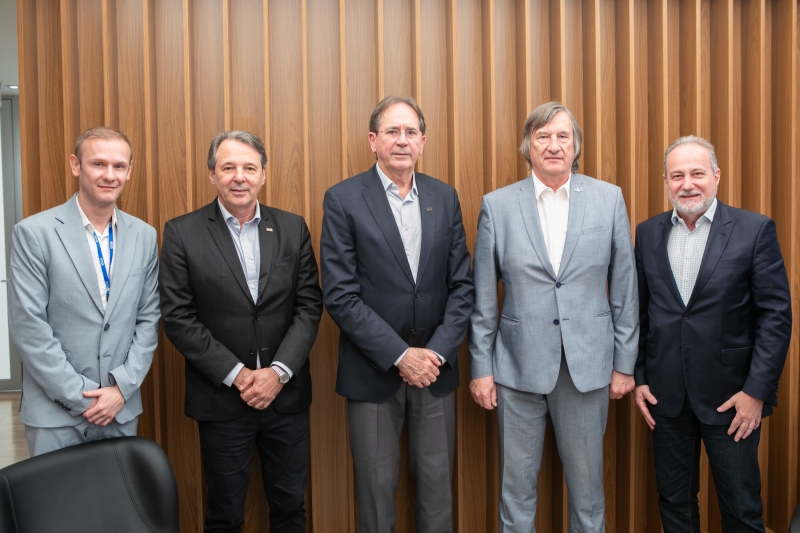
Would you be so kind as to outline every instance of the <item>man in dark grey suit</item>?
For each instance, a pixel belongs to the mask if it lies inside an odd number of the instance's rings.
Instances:
[[[131,144],[123,133],[109,128],[94,128],[79,135],[70,162],[72,173],[78,178],[79,192],[62,205],[24,219],[14,227],[9,291],[10,333],[24,365],[21,416],[31,456],[68,446],[105,438],[136,435],[138,415],[143,411],[139,389],[150,367],[158,337],[159,306],[156,232],[150,225],[114,207],[133,169]]]
[[[321,268],[326,308],[341,330],[336,391],[348,399],[350,445],[354,463],[359,507],[359,528],[362,533],[395,531],[394,495],[399,481],[400,437],[405,417],[408,421],[411,471],[417,482],[416,531],[439,533],[453,531],[451,486],[455,431],[455,390],[459,383],[457,357],[473,302],[473,286],[458,197],[453,187],[413,170],[425,143],[425,122],[420,108],[411,97],[386,97],[371,114],[369,140],[378,162],[374,167],[329,189],[325,194],[321,252]]]
[[[186,359],[185,413],[198,422],[201,453],[208,490],[205,532],[240,532],[254,448],[259,451],[272,531],[302,533],[306,531],[304,500],[309,461],[309,408],[311,401],[311,379],[308,356],[314,341],[323,306],[316,263],[306,222],[298,215],[259,204],[257,195],[265,181],[266,153],[262,141],[248,132],[231,131],[218,134],[211,143],[207,162],[209,179],[219,195],[209,204],[165,224],[160,271],[164,332]]]
[[[521,151],[533,171],[528,178],[486,195],[481,206],[474,260],[476,297],[470,332],[471,391],[475,401],[488,410],[497,406],[502,470],[500,510],[500,532],[530,532],[534,530],[537,480],[548,416],[552,421],[569,491],[570,533],[604,532],[603,441],[609,397],[617,399],[632,390],[639,329],[635,266],[628,216],[620,188],[577,173],[582,137],[580,128],[568,109],[556,101],[535,108],[524,124]],[[504,283],[502,310],[498,307],[498,279]]]

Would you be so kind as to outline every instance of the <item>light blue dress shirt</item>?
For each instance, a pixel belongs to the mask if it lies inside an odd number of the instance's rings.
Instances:
[[[258,284],[260,272],[260,243],[258,229],[260,222],[260,209],[256,208],[255,216],[249,221],[240,226],[238,219],[231,214],[218,199],[218,204],[229,231],[247,282],[248,288],[254,303],[258,300]],[[240,361],[232,370],[222,382],[229,387],[244,366]],[[278,366],[292,377],[293,372],[280,362],[273,362],[271,366]],[[261,369],[260,358],[258,354],[256,369]]]

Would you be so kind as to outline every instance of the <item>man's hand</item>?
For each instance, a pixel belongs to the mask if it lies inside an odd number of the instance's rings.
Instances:
[[[91,404],[82,414],[89,422],[101,426],[106,426],[112,421],[124,406],[126,402],[117,385],[105,387],[94,390],[83,392],[84,397],[90,398],[94,398]]]
[[[267,408],[281,390],[283,386],[280,382],[277,374],[271,367],[267,367],[254,371],[250,371],[253,375],[252,383],[240,394],[241,398],[250,406],[258,410],[262,410]]]
[[[656,424],[649,410],[648,403],[652,405],[657,405],[657,400],[651,393],[648,385],[640,385],[635,388],[635,402],[642,414],[651,430],[653,430]]]
[[[408,350],[398,365],[399,372],[404,381],[418,388],[424,388],[435,382],[438,375],[441,362],[437,355],[431,350],[424,348],[409,348]]]
[[[238,389],[241,392],[248,388],[253,382],[255,378],[254,372],[246,367],[242,367],[234,380],[233,379],[232,385]]]
[[[478,378],[471,380],[469,386],[471,395],[476,403],[485,409],[490,410],[494,409],[497,405],[497,395],[496,388],[492,375],[484,377]]]
[[[735,407],[736,415],[731,424],[728,431],[728,435],[735,433],[734,441],[737,442],[741,439],[745,439],[755,430],[760,426],[763,401],[740,391],[734,395],[727,401],[717,408],[718,413],[726,411],[732,407]]]
[[[611,382],[609,389],[609,397],[612,399],[621,399],[626,394],[634,389],[635,383],[633,376],[631,375],[621,373],[615,370],[612,370]]]

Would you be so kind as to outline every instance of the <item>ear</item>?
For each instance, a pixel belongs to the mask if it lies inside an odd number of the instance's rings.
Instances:
[[[69,161],[73,176],[79,177],[80,173],[80,162],[75,154],[70,154]]]
[[[369,132],[368,137],[370,146],[373,153],[377,153],[376,141],[377,135],[375,132]]]
[[[422,155],[424,147],[426,140],[426,136],[424,135],[422,135],[420,143],[420,146],[419,155]]]
[[[212,185],[215,185],[214,175],[214,171],[213,169],[209,169],[208,173],[209,177],[209,179]]]

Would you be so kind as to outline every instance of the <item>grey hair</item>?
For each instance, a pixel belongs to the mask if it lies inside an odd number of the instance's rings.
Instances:
[[[80,163],[81,157],[82,145],[84,141],[93,138],[108,140],[120,140],[126,142],[129,147],[130,155],[131,153],[130,161],[132,161],[133,155],[132,145],[126,135],[117,129],[105,127],[95,127],[82,132],[76,140],[74,154]]]
[[[209,170],[213,170],[216,166],[218,149],[222,142],[226,140],[233,140],[247,145],[256,150],[259,154],[262,168],[266,167],[267,161],[267,157],[264,145],[260,138],[249,132],[237,130],[233,130],[217,134],[212,141],[209,150],[207,160],[207,166]]]
[[[426,130],[425,120],[421,109],[415,99],[409,96],[400,96],[392,95],[386,97],[378,103],[372,112],[369,121],[369,131],[377,134],[383,114],[387,108],[393,105],[401,103],[407,105],[412,108],[419,118],[419,129],[421,134],[424,135]]]
[[[550,101],[535,108],[527,118],[523,126],[523,137],[519,150],[527,162],[531,166],[530,149],[531,136],[533,132],[549,124],[558,113],[565,112],[570,120],[572,125],[575,156],[572,165],[572,171],[576,172],[579,167],[578,161],[581,154],[582,134],[581,129],[573,115],[566,106],[557,101]]]
[[[682,136],[671,143],[667,148],[665,152],[663,165],[664,169],[664,176],[667,176],[667,159],[670,153],[679,146],[690,144],[694,144],[702,147],[706,149],[708,153],[711,165],[712,171],[714,174],[718,169],[718,162],[714,147],[709,141],[701,137],[693,135],[686,136]]]

